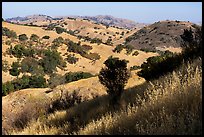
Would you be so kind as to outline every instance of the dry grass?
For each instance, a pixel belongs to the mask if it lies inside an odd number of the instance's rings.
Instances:
[[[121,102],[121,108],[113,111],[108,106],[109,97],[106,95],[77,105],[65,111],[58,111],[45,117],[42,117],[37,120],[30,123],[21,131],[13,131],[11,134],[81,134],[91,135],[95,134],[99,135],[110,134],[135,134],[142,135],[146,134],[150,135],[157,134],[155,135],[164,134],[162,135],[171,134],[202,134],[202,84],[202,78],[201,59],[193,61],[195,63],[184,65],[178,70],[159,79],[128,90],[123,95]]]

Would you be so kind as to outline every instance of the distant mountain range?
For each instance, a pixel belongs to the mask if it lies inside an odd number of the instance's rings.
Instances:
[[[53,17],[45,15],[39,14],[35,14],[37,15],[32,15],[24,17],[15,17],[6,19],[7,22],[20,23],[20,24],[29,23],[37,21],[54,20],[59,20],[70,17],[73,18],[77,18],[90,20],[96,23],[104,24],[105,25],[110,26],[114,26],[122,28],[130,29],[137,28],[141,28],[148,24],[143,23],[139,23],[131,20],[126,19],[118,18],[108,15],[89,16],[77,16],[73,15],[69,16],[59,16]]]

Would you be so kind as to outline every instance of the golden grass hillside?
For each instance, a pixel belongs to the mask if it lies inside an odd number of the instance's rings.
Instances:
[[[52,40],[61,36],[64,39],[69,39],[74,42],[77,43],[80,41],[82,46],[83,45],[88,45],[92,47],[93,48],[89,51],[92,53],[96,53],[100,55],[100,59],[93,62],[92,60],[82,57],[81,55],[70,52],[67,52],[67,45],[63,44],[58,47],[57,51],[58,51],[64,60],[67,56],[67,54],[75,54],[76,57],[80,59],[78,61],[76,64],[72,64],[66,63],[66,67],[63,69],[57,68],[57,73],[61,75],[63,75],[69,71],[73,72],[80,71],[88,72],[92,74],[98,74],[101,69],[103,66],[103,62],[110,56],[118,57],[121,59],[125,59],[129,61],[128,65],[128,69],[129,68],[135,65],[141,65],[149,57],[158,55],[158,53],[138,51],[140,53],[136,56],[130,55],[126,55],[126,51],[124,50],[120,53],[114,53],[112,50],[116,47],[114,46],[109,46],[105,44],[101,44],[99,45],[95,43],[85,42],[81,41],[76,37],[65,33],[59,34],[58,35],[55,31],[51,31],[45,30],[40,27],[25,26],[21,25],[13,24],[5,22],[2,22],[2,26],[14,31],[19,35],[21,34],[25,34],[29,37],[33,34],[37,34],[40,38],[46,35],[51,37],[50,38],[49,40],[41,40],[40,43],[35,44],[37,45],[42,45],[42,49],[46,49],[52,45]],[[12,45],[13,47],[17,44],[20,44],[19,40],[12,40],[8,38],[4,35],[2,38],[2,60],[4,61],[8,61],[9,67],[14,62],[15,62],[19,59],[15,57],[8,55],[7,51]],[[16,76],[12,76],[7,72],[1,72],[3,73],[2,77],[3,83],[9,81],[10,81],[16,78]],[[12,43],[9,45],[5,44],[8,40]],[[133,50],[132,53],[133,53],[138,50]],[[23,74],[21,73],[19,77],[20,78]],[[50,78],[47,75],[46,79]],[[21,60],[23,59],[22,57]]]
[[[21,130],[14,130],[10,134],[62,134],[82,134],[88,135],[121,134],[126,135],[130,134],[141,135],[173,135],[177,134],[182,135],[202,134],[202,63],[202,59],[196,59],[193,63],[183,64],[179,69],[156,80],[144,83],[145,84],[128,89],[124,93],[121,100],[121,107],[116,110],[111,110],[107,106],[109,98],[108,96],[103,96],[80,104],[66,110],[57,111],[45,117],[41,117],[37,120],[34,120],[23,129]]]

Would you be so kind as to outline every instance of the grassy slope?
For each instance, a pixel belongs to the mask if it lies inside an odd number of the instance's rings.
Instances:
[[[10,134],[69,134],[74,132],[76,134],[202,134],[202,84],[202,67],[201,69],[202,60],[201,59],[193,61],[195,63],[184,65],[179,69],[170,74],[164,76],[156,80],[128,90],[123,95],[121,103],[122,103],[121,110],[112,113],[107,106],[108,96],[104,96],[78,105],[65,111],[58,111],[46,117],[40,117],[37,121],[33,121],[25,128],[21,131],[14,131]]]

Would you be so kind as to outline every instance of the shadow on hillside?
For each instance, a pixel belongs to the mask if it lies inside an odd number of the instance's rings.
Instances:
[[[54,109],[50,109],[50,105],[49,103],[43,104],[36,106],[33,104],[29,105],[27,109],[23,109],[25,110],[17,116],[19,117],[14,121],[13,128],[20,130],[26,127],[28,123],[32,120],[36,120],[41,117],[46,116],[44,117],[48,116],[56,111],[66,110],[66,114],[62,119],[60,116],[45,122],[57,127],[62,126],[64,125],[62,124],[68,123],[67,129],[63,129],[66,133],[64,134],[71,134],[76,132],[81,128],[87,125],[88,123],[96,120],[99,119],[106,114],[112,114],[118,111],[122,110],[126,110],[128,105],[132,105],[138,102],[136,101],[137,95],[143,96],[143,93],[147,87],[148,83],[146,82],[144,83],[128,89],[126,89],[121,98],[120,102],[120,106],[117,106],[119,107],[113,109],[113,107],[109,105],[110,96],[106,95],[100,96],[88,101],[81,102],[80,98],[75,95],[74,93],[70,99],[70,95],[66,100],[69,102],[59,102],[62,100],[55,100],[57,101],[51,103],[51,105],[56,104],[57,104]],[[63,134],[60,130],[58,134]]]
[[[53,123],[57,124],[54,126],[64,126],[62,125],[66,122],[65,121],[69,123],[69,125],[66,130],[65,128],[66,133],[64,134],[71,134],[76,132],[81,128],[85,126],[90,122],[94,121],[101,118],[103,116],[108,113],[112,114],[118,111],[122,110],[126,110],[128,105],[132,105],[136,103],[137,101],[136,102],[137,95],[141,95],[139,96],[143,97],[143,92],[147,87],[148,84],[146,82],[142,84],[128,89],[123,93],[120,103],[120,107],[119,105],[118,107],[113,109],[113,107],[111,106],[109,106],[109,102],[110,98],[108,95],[104,95],[93,99],[92,100],[83,102],[77,105],[70,108],[66,109],[66,117],[65,115],[64,119],[58,118],[60,119],[53,119],[53,121],[48,121],[51,122],[53,125]],[[61,133],[59,132],[59,134],[63,134]]]

